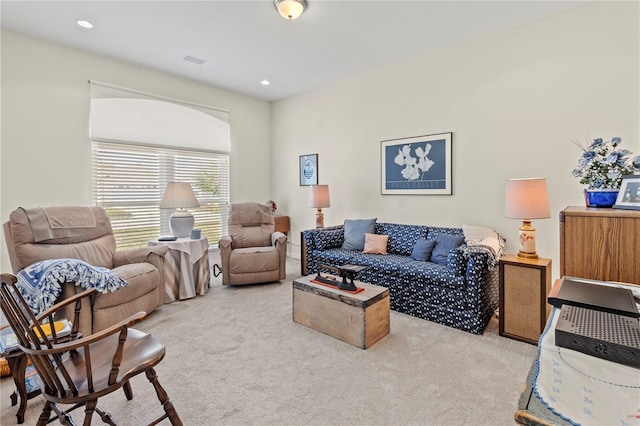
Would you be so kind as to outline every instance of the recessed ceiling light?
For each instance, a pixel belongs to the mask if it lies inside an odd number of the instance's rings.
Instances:
[[[267,86],[270,85],[270,81],[269,81],[265,79],[266,80],[262,80],[261,83],[263,86]]]
[[[77,25],[78,25],[84,28],[89,28],[87,29],[93,28],[93,24],[85,20],[78,20],[76,21]]]

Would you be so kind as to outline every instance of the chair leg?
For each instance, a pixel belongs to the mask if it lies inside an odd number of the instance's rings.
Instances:
[[[52,407],[50,402],[46,401],[41,413],[39,417],[36,425],[39,426],[45,426],[48,422],[51,415]]]
[[[160,384],[158,380],[156,372],[153,368],[149,368],[145,373],[148,379],[153,385],[156,392],[158,398],[163,407],[165,412],[173,426],[181,426],[183,424],[170,400],[168,395],[164,389]]]
[[[49,402],[51,408],[56,414],[61,424],[67,426],[75,426],[75,423],[74,423],[72,418],[67,412],[63,410],[55,404]]]
[[[112,426],[117,426],[117,424],[111,415],[111,414],[105,411],[98,406],[96,405],[95,409],[96,411],[100,416],[103,422],[108,424]]]
[[[123,385],[123,389],[127,400],[132,400],[133,398],[133,394],[131,385],[129,381],[128,381]]]
[[[96,405],[99,401],[96,399],[92,399],[91,401],[87,401],[87,402],[84,406],[84,423],[81,423],[85,426],[91,426],[91,417],[93,417],[93,413],[96,409]]]

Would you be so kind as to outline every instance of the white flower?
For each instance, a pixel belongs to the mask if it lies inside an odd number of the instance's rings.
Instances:
[[[424,148],[418,146],[415,150],[416,157],[411,156],[411,145],[405,145],[400,149],[398,150],[398,154],[394,159],[394,163],[400,166],[405,166],[401,172],[402,176],[407,180],[421,180],[426,172],[436,163],[427,157],[432,147],[430,143],[426,143]]]

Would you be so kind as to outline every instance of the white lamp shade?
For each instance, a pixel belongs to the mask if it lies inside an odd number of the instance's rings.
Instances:
[[[186,182],[170,182],[167,186],[162,200],[160,204],[160,208],[191,208],[200,206],[198,201],[195,196],[190,184]]]
[[[309,207],[320,208],[330,207],[329,190],[328,185],[310,185],[309,200]]]
[[[510,179],[506,181],[505,202],[505,217],[517,219],[542,219],[550,217],[550,211],[547,187],[546,178],[524,178],[522,179]]]

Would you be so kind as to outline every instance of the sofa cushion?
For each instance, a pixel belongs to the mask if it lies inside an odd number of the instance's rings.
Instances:
[[[429,240],[421,238],[415,244],[411,253],[411,258],[418,261],[427,261],[430,259],[431,255],[436,243],[434,240]]]
[[[412,285],[427,286],[434,286],[453,289],[461,289],[465,287],[465,277],[461,276],[456,276],[445,266],[439,265],[432,262],[427,262],[410,260],[402,264],[396,274],[406,282],[412,283]]]
[[[314,235],[315,248],[319,250],[323,250],[333,248],[340,248],[342,245],[344,237],[344,228],[339,229],[325,230],[319,232],[315,232]]]
[[[387,255],[387,244],[389,239],[389,235],[382,235],[367,233],[365,233],[365,241],[363,253],[376,254],[380,254]]]
[[[332,248],[334,249],[320,250],[314,250],[312,253],[312,257],[315,261],[319,263],[323,263],[327,264],[331,266],[338,266],[347,264],[351,262],[355,255],[360,253],[350,250],[345,250],[341,248]]]
[[[464,241],[464,237],[458,235],[438,234],[435,239],[435,246],[431,255],[430,261],[437,264],[445,266],[447,265],[447,259],[450,251],[460,246]]]
[[[365,233],[374,233],[375,229],[375,225],[377,218],[373,218],[371,219],[367,219],[345,220],[344,225],[344,240],[342,248],[348,250],[356,250],[361,251],[364,249]]]
[[[230,274],[244,274],[257,273],[267,271],[279,271],[279,256],[276,247],[270,246],[268,247],[257,247],[236,249],[231,252],[228,265]]]
[[[374,271],[381,274],[393,275],[398,273],[406,263],[411,261],[410,257],[391,254],[384,256],[380,256],[373,254],[368,254],[362,253],[355,256],[351,259],[351,263],[368,267],[367,271],[373,273]]]
[[[420,225],[411,225],[388,223],[376,223],[375,228],[375,233],[385,235],[389,235],[389,240],[387,249],[390,254],[398,254],[410,256],[413,248],[418,239],[427,237],[428,227]]]

